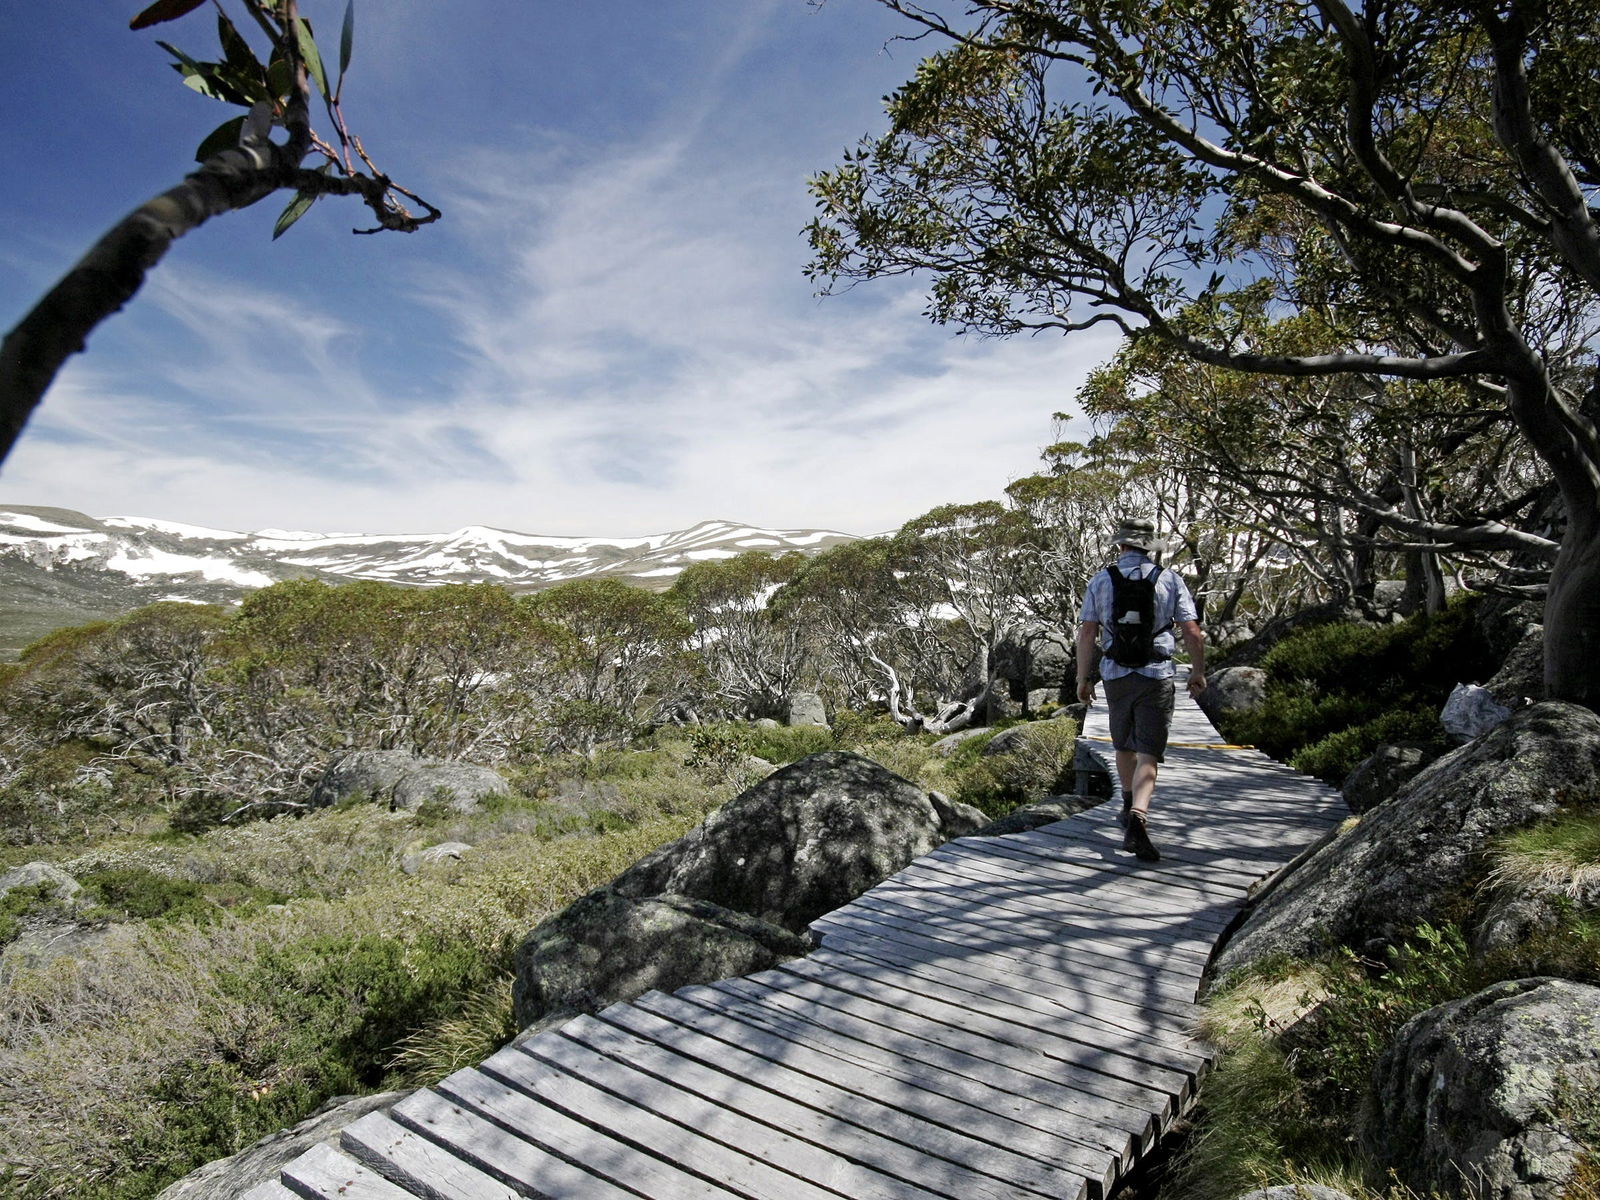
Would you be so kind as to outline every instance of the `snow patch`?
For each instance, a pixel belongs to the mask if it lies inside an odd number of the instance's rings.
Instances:
[[[211,557],[192,557],[159,551],[150,551],[136,555],[122,548],[106,562],[106,568],[136,577],[163,575],[173,576],[199,573],[206,580],[236,584],[243,587],[267,587],[275,582],[270,576],[243,568],[224,559]]]
[[[49,522],[31,514],[0,510],[0,523],[16,528],[44,534],[73,534],[87,532],[80,527],[63,526]]]
[[[102,524],[117,528],[149,530],[181,537],[213,540],[234,541],[245,540],[249,535],[239,532],[214,529],[149,518],[115,516],[102,519]]]

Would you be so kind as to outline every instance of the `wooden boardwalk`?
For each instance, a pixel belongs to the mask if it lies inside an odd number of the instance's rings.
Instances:
[[[1123,851],[1115,801],[1028,834],[950,842],[814,925],[822,946],[810,956],[746,978],[644,996],[538,1035],[346,1128],[338,1150],[323,1146],[300,1157],[247,1199],[480,1200],[533,1196],[559,1200],[933,1200],[1093,1200],[1104,1195],[1192,1102],[1212,1057],[1190,1034],[1196,991],[1213,945],[1254,885],[1339,822],[1347,812],[1337,793],[1253,751],[1217,747],[1218,733],[1182,693],[1150,827],[1164,859],[1145,865]],[[1081,744],[1108,753],[1103,708],[1095,708]]]

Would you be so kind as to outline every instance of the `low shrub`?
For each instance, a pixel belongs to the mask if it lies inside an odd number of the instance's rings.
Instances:
[[[1345,623],[1314,626],[1286,636],[1267,654],[1262,664],[1268,675],[1266,701],[1256,709],[1223,718],[1223,733],[1231,741],[1253,744],[1309,773],[1338,784],[1378,745],[1399,740],[1439,741],[1444,735],[1437,716],[1456,683],[1485,680],[1496,668],[1472,624],[1475,597],[1458,598],[1437,614],[1420,614],[1393,625],[1375,626]]]

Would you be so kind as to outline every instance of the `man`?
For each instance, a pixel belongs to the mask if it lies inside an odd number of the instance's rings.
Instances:
[[[1180,630],[1192,664],[1187,687],[1192,696],[1205,690],[1204,639],[1193,598],[1177,573],[1161,568],[1152,557],[1161,545],[1152,522],[1141,518],[1122,518],[1111,539],[1119,554],[1115,567],[1097,572],[1086,589],[1077,641],[1077,692],[1080,702],[1092,704],[1095,696],[1094,669],[1097,661],[1104,684],[1126,828],[1123,847],[1149,863],[1161,858],[1148,836],[1147,819],[1160,764],[1164,757],[1174,705],[1173,626]]]

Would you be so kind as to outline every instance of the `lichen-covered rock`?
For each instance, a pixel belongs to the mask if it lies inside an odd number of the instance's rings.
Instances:
[[[488,767],[468,763],[427,759],[400,750],[358,750],[344,754],[330,764],[312,792],[312,805],[329,805],[352,799],[367,799],[399,809],[413,809],[435,798],[443,798],[456,811],[471,812],[484,797],[509,790],[504,778]]]
[[[507,793],[508,787],[504,778],[491,768],[463,762],[423,762],[403,775],[393,787],[391,805],[397,809],[410,810],[437,799],[442,800],[452,809],[459,812],[473,812],[487,796]]]
[[[825,704],[821,696],[812,692],[797,692],[790,696],[788,702],[788,726],[828,726]]]
[[[472,850],[472,845],[460,842],[452,841],[424,847],[406,853],[401,860],[401,868],[406,875],[415,875],[427,868],[459,861],[464,855]]]
[[[1511,709],[1497,702],[1486,689],[1473,684],[1458,684],[1447,700],[1439,720],[1449,735],[1456,741],[1463,744],[1487,733],[1505,721],[1511,714]]]
[[[966,741],[991,732],[988,728],[979,726],[960,730],[942,737],[935,741],[930,748],[934,753],[947,757],[954,753],[955,749]]]
[[[1343,784],[1342,794],[1352,813],[1363,813],[1394,796],[1430,763],[1439,757],[1439,750],[1419,743],[1401,743],[1381,746],[1351,772]]]
[[[70,903],[81,889],[77,881],[65,871],[49,863],[38,861],[24,864],[0,874],[0,897],[17,888],[36,887],[43,884],[49,888],[51,897],[61,903]]]
[[[1425,1012],[1404,1026],[1374,1073],[1374,1102],[1365,1140],[1376,1161],[1420,1193],[1471,1196],[1475,1200],[1555,1200],[1566,1193],[1579,1153],[1572,1122],[1591,1116],[1600,1100],[1600,988],[1558,979],[1528,979],[1497,984],[1475,995]]]
[[[1551,816],[1562,808],[1600,805],[1600,715],[1571,703],[1548,702],[1526,708],[1486,735],[1442,757],[1423,770],[1398,795],[1363,815],[1358,825],[1331,841],[1269,891],[1217,957],[1219,972],[1240,968],[1277,952],[1307,957],[1341,944],[1376,954],[1424,921],[1443,922],[1454,904],[1479,882],[1484,849],[1493,837]]]
[[[311,802],[315,805],[333,805],[349,799],[364,798],[387,803],[395,787],[408,771],[413,770],[422,760],[407,752],[396,750],[355,750],[342,755],[330,763],[312,793]]]
[[[1513,950],[1535,937],[1556,933],[1571,923],[1574,913],[1600,909],[1600,876],[1590,872],[1580,876],[1561,878],[1531,878],[1500,884],[1478,917],[1477,924],[1471,931],[1468,944],[1475,954],[1484,955]]]
[[[513,997],[517,1025],[526,1031],[541,1029],[637,996],[652,989],[666,991],[764,970],[811,949],[807,939],[758,919],[703,900],[672,894],[630,898],[604,887],[585,896],[535,928],[515,954]]]
[[[833,751],[809,756],[778,771],[715,811],[700,826],[624,871],[611,885],[621,895],[637,897],[676,893],[697,897],[798,932],[816,918],[851,900],[954,835],[928,793],[876,763],[851,753]]]
[[[292,1128],[267,1136],[238,1154],[209,1163],[173,1183],[157,1195],[156,1200],[214,1200],[240,1196],[257,1185],[277,1180],[282,1167],[319,1143],[337,1146],[340,1130],[368,1113],[390,1107],[411,1093],[396,1091],[359,1097],[341,1096],[328,1101],[317,1112]]]
[[[1196,698],[1202,710],[1214,721],[1238,713],[1253,711],[1266,701],[1267,672],[1259,667],[1242,665],[1222,668],[1207,677],[1207,688]]]
[[[941,838],[945,840],[972,835],[987,824],[990,819],[986,813],[972,805],[953,800],[938,791],[931,791],[926,794],[938,817]]]

